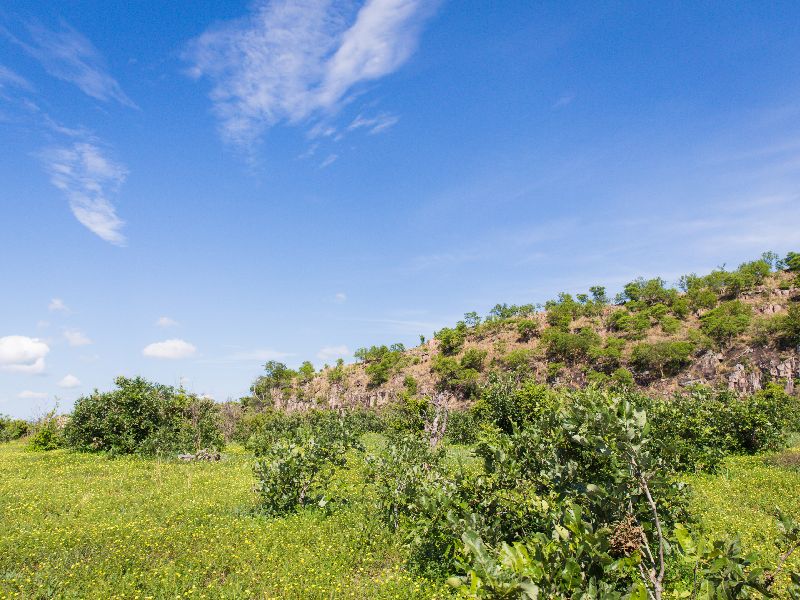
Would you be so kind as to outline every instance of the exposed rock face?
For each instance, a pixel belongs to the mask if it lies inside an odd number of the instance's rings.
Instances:
[[[785,388],[788,393],[793,393],[795,388],[794,383],[795,378],[800,376],[800,361],[795,357],[791,357],[779,362],[775,360],[771,361],[769,368],[769,372],[773,379],[786,380],[786,384]]]
[[[761,371],[754,370],[748,371],[746,367],[740,363],[737,363],[728,377],[728,388],[741,393],[751,393],[762,389]]]
[[[716,378],[718,373],[719,368],[724,358],[723,354],[709,351],[701,356],[697,364],[697,367],[705,380],[712,380]]]

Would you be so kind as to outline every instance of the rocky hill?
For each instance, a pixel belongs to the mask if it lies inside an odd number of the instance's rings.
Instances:
[[[482,381],[495,372],[505,372],[557,385],[578,387],[591,383],[620,382],[661,396],[694,384],[721,386],[746,394],[778,381],[793,393],[800,378],[800,276],[781,261],[776,270],[771,261],[762,259],[741,265],[737,271],[717,270],[703,277],[682,277],[680,288],[668,288],[661,279],[635,280],[611,303],[600,286],[591,289],[591,294],[564,295],[542,306],[497,306],[485,319],[471,313],[454,327],[441,329],[434,338],[408,350],[399,345],[358,350],[356,364],[327,367],[315,373],[287,371],[291,376],[279,377],[269,371],[254,383],[252,396],[286,410],[306,410],[313,407],[385,407],[403,394],[446,394],[451,406],[466,406],[476,395]]]

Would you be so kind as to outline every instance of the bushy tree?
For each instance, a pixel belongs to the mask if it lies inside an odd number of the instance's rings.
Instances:
[[[436,333],[435,337],[440,343],[440,350],[444,355],[449,356],[456,354],[460,351],[466,339],[467,327],[463,321],[459,321],[455,328],[443,328]]]
[[[10,417],[0,415],[0,442],[4,442],[16,440],[28,434],[30,428],[30,424],[27,421],[19,419],[13,419]]]
[[[78,399],[65,428],[65,439],[71,447],[84,451],[103,451],[119,454],[139,453],[143,454],[193,452],[203,448],[221,448],[223,444],[218,407],[211,399],[198,397],[183,390],[151,382],[139,377],[134,378],[118,377],[115,381],[117,389],[104,393],[96,392]]]
[[[751,321],[752,309],[747,305],[738,300],[724,302],[701,317],[701,331],[721,345],[728,344],[739,335],[746,331]]]
[[[655,372],[661,377],[675,375],[690,364],[694,346],[691,342],[683,341],[659,341],[652,343],[639,343],[633,348],[630,361],[632,366],[640,373]]]

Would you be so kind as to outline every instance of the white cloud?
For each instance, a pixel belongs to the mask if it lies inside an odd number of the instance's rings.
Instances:
[[[0,338],[0,369],[13,372],[34,374],[43,372],[45,367],[45,357],[49,352],[49,346],[41,340],[24,336],[13,335]]]
[[[362,128],[366,128],[371,136],[372,135],[386,131],[396,124],[399,120],[399,116],[383,113],[373,117],[365,117],[362,115],[357,116],[347,128],[351,131]]]
[[[341,304],[344,303],[347,299],[347,295],[343,292],[339,292],[334,295],[334,300],[337,304]]]
[[[23,48],[27,53],[39,61],[46,71],[52,76],[75,85],[87,95],[102,101],[114,100],[126,106],[136,108],[135,104],[122,90],[119,84],[107,71],[104,59],[90,41],[79,32],[62,22],[60,31],[47,29],[38,23],[28,23],[27,28],[30,40],[24,41],[5,31],[6,36]]]
[[[42,160],[50,176],[51,183],[65,194],[69,202],[71,210],[78,221],[104,240],[117,245],[123,245],[126,239],[120,231],[124,223],[117,215],[115,208],[109,199],[109,195],[117,191],[128,175],[126,168],[107,157],[102,149],[93,142],[80,141],[68,146],[50,148],[41,154]]]
[[[156,325],[163,328],[172,327],[176,326],[180,323],[170,318],[165,316],[161,316],[156,322]]]
[[[196,347],[190,343],[180,339],[171,339],[150,344],[145,347],[142,352],[144,356],[163,359],[179,359],[191,357],[196,354]]]
[[[42,329],[48,328],[51,324],[47,321],[43,320],[39,320],[37,323],[37,328]]]
[[[575,97],[574,93],[564,93],[556,100],[552,106],[553,109],[556,109],[564,107],[570,104],[574,101]]]
[[[37,392],[28,390],[24,390],[18,394],[18,398],[23,399],[46,399],[48,396],[48,394],[44,392]]]
[[[0,89],[1,89],[7,86],[12,86],[28,90],[33,89],[30,83],[22,77],[0,64]]]
[[[52,312],[69,312],[69,308],[65,304],[62,299],[58,298],[53,298],[48,305],[48,310]]]
[[[321,162],[320,167],[320,168],[324,168],[331,165],[332,164],[338,159],[338,155],[334,153],[329,155]]]
[[[213,86],[210,96],[220,123],[221,136],[227,142],[248,150],[271,127],[280,122],[294,124],[335,112],[358,84],[383,77],[397,70],[413,53],[423,24],[436,8],[438,1],[412,0],[368,0],[355,11],[353,3],[335,3],[329,0],[263,0],[256,3],[250,15],[209,30],[191,43],[185,56],[193,64],[190,73],[196,78],[207,77]]]
[[[65,329],[63,333],[65,338],[70,346],[76,347],[88,345],[93,342],[82,332],[78,330],[74,329]]]
[[[81,385],[80,380],[72,374],[68,374],[59,381],[57,385],[62,388],[75,388]]]
[[[346,345],[342,345],[338,346],[330,346],[322,348],[317,354],[317,357],[325,361],[337,358],[349,356],[352,354]]]

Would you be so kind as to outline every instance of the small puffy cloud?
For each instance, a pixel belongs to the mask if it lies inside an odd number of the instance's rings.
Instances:
[[[48,310],[52,312],[68,312],[69,310],[61,298],[52,298],[48,306]]]
[[[81,384],[80,380],[72,374],[68,374],[59,381],[57,385],[62,388],[74,388],[80,386]]]
[[[163,328],[173,327],[178,325],[178,322],[167,316],[162,316],[156,321],[156,325]]]
[[[150,344],[145,347],[142,352],[144,356],[162,359],[181,359],[190,357],[196,354],[196,347],[190,343],[180,339],[171,339]]]
[[[49,352],[49,346],[41,340],[24,336],[14,335],[10,336],[0,337],[0,369],[13,372],[34,374],[43,372],[45,367],[45,357]]]
[[[48,396],[48,394],[44,392],[38,392],[27,390],[18,393],[18,398],[23,399],[46,399]]]
[[[322,348],[317,354],[317,357],[325,361],[337,358],[349,356],[352,354],[346,345],[340,345],[338,346],[330,346]]]
[[[70,346],[77,347],[88,345],[93,342],[82,332],[78,330],[74,329],[64,329],[64,336]]]
[[[335,294],[334,298],[334,302],[340,304],[344,303],[347,299],[347,295],[343,292],[339,292]]]

